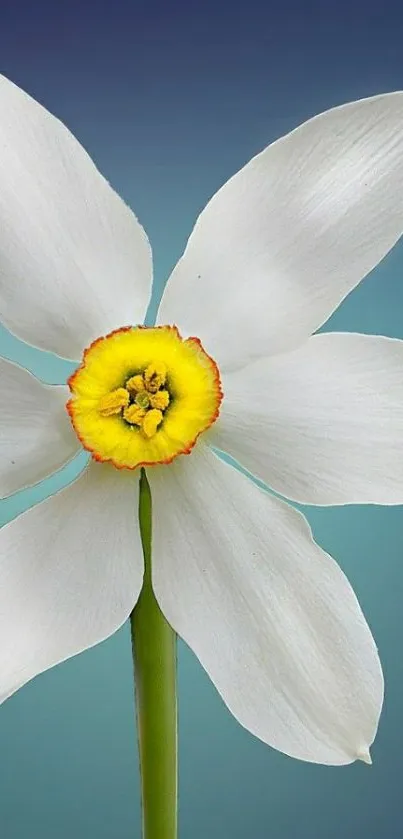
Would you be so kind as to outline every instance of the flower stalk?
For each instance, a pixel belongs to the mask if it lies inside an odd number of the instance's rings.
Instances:
[[[134,667],[142,799],[143,839],[177,839],[177,722],[176,657],[176,635],[161,613],[152,588],[151,566],[152,516],[151,493],[144,468],[140,479],[139,517],[144,559],[144,583],[138,602],[131,616],[131,632]]]

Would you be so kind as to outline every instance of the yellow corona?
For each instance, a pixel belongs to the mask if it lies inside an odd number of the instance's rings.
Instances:
[[[170,463],[177,455],[189,453],[200,435],[217,419],[223,395],[218,368],[214,361],[205,351],[199,339],[193,337],[183,340],[175,326],[152,327],[124,327],[96,340],[84,352],[82,363],[69,379],[68,383],[72,396],[66,405],[75,431],[83,446],[97,461],[109,461],[118,468],[134,469],[140,466]]]

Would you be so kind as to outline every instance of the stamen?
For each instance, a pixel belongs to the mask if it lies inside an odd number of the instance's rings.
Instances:
[[[164,411],[168,407],[170,400],[170,393],[166,390],[161,390],[156,393],[149,395],[149,403],[152,408],[157,409]]]
[[[151,438],[156,432],[158,427],[161,423],[163,419],[163,415],[161,411],[156,409],[152,409],[147,412],[143,420],[142,425],[142,429],[144,433],[147,438]]]
[[[146,415],[146,410],[134,403],[127,407],[126,407],[123,413],[123,417],[128,423],[136,425],[141,426]]]
[[[131,377],[126,383],[126,387],[129,393],[138,393],[145,390],[145,384],[143,376],[144,375],[138,374]]]
[[[121,413],[122,408],[126,408],[129,404],[130,398],[128,391],[124,388],[119,388],[101,397],[99,404],[99,411],[101,415],[106,417]]]
[[[161,362],[149,364],[144,373],[144,377],[146,389],[151,393],[156,393],[161,386],[165,384],[167,372],[166,365]]]

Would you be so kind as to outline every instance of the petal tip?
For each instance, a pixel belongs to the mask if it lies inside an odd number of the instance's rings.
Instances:
[[[358,750],[356,756],[356,760],[362,761],[368,765],[372,765],[372,760],[369,749],[368,747],[364,746],[364,747]]]

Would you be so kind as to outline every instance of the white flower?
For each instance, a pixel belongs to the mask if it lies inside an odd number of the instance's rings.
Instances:
[[[264,150],[219,190],[199,217],[184,254],[170,278],[159,309],[158,324],[176,324],[182,336],[197,335],[218,366],[224,397],[219,418],[219,378],[214,396],[210,360],[199,347],[198,373],[190,374],[187,411],[181,413],[183,394],[175,378],[190,346],[179,339],[178,364],[159,365],[159,330],[152,357],[145,352],[137,383],[97,391],[88,355],[73,388],[72,417],[88,448],[103,459],[124,461],[123,443],[103,430],[116,428],[133,460],[132,439],[159,460],[164,446],[175,445],[174,457],[211,424],[190,454],[147,470],[153,497],[153,586],[162,611],[177,632],[192,648],[235,717],[259,738],[293,757],[340,765],[369,757],[382,703],[383,681],[375,644],[351,587],[336,563],[315,544],[303,516],[219,459],[210,447],[221,448],[283,495],[302,502],[326,504],[361,502],[392,504],[403,502],[403,341],[353,334],[313,334],[346,296],[395,244],[403,228],[403,94],[396,93],[352,103],[316,117]],[[150,249],[145,233],[66,128],[12,83],[0,79],[0,314],[4,324],[24,341],[75,360],[92,341],[128,323],[142,323],[150,292],[152,270]],[[136,514],[139,473],[93,462],[70,487],[15,519],[1,530],[0,591],[0,695],[3,700],[36,674],[108,637],[129,617],[142,586],[143,562]],[[1,361],[1,483],[3,495],[36,482],[72,458],[80,446],[64,406],[69,397],[67,387],[46,387],[16,365]],[[190,405],[204,365],[209,406],[200,429],[187,425],[201,417]],[[160,376],[157,408],[146,376]],[[94,366],[110,375],[109,355],[103,366],[94,352]],[[178,437],[165,431],[174,416]],[[112,348],[111,338],[94,346]]]

